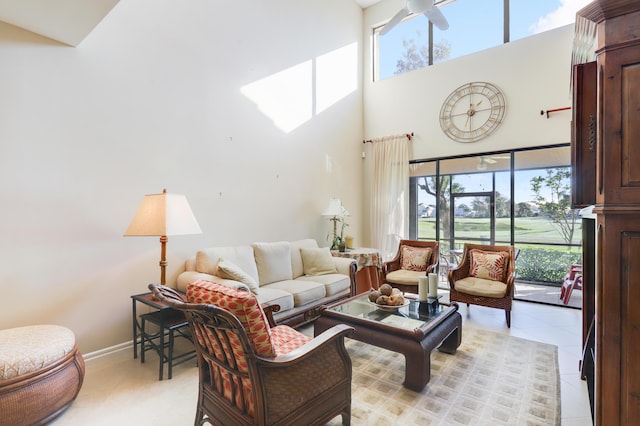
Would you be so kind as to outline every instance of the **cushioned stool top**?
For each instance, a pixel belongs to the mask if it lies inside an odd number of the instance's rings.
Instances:
[[[36,371],[62,358],[73,350],[75,343],[75,337],[73,332],[65,327],[54,325],[36,325],[0,330],[0,380],[4,380]]]

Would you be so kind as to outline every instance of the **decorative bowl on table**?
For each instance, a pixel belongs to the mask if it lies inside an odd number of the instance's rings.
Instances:
[[[394,312],[403,307],[409,306],[410,302],[410,301],[405,299],[404,303],[400,305],[390,305],[378,304],[374,302],[369,301],[369,303],[373,305],[378,309],[385,311]]]
[[[372,290],[368,296],[368,301],[379,309],[387,311],[396,311],[400,308],[409,305],[409,300],[405,299],[401,292],[397,289],[393,288],[388,284],[384,283],[378,290]]]

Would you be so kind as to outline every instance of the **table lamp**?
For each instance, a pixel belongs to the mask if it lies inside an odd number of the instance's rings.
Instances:
[[[345,217],[350,215],[349,213],[343,205],[339,198],[331,198],[327,207],[321,216],[328,216],[333,223],[333,229],[334,243],[337,236],[337,223]],[[332,245],[332,249],[337,249],[337,248]]]
[[[167,193],[165,188],[161,194],[151,194],[145,195],[131,223],[125,232],[123,236],[159,236],[161,245],[161,258],[159,263],[161,270],[160,284],[166,285],[165,275],[167,262],[166,257],[166,244],[169,236],[179,235],[202,234],[201,230],[184,195]]]

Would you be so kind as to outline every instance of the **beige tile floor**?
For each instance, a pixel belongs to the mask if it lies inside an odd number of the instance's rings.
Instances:
[[[54,426],[99,425],[133,425],[176,426],[193,424],[197,391],[197,374],[193,360],[174,368],[173,379],[158,381],[158,357],[150,354],[146,363],[142,364],[132,356],[132,348],[128,348],[97,358],[88,358],[86,365],[86,376],[81,392],[72,406],[54,422]],[[507,330],[503,311],[475,306],[460,308],[464,323],[496,332],[551,344],[558,346],[561,381],[561,408],[562,426],[592,426],[589,408],[589,402],[585,382],[580,380],[578,366],[581,355],[581,310],[516,301],[512,315],[512,328]]]

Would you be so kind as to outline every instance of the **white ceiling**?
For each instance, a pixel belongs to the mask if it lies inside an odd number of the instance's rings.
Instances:
[[[0,0],[0,20],[13,25],[61,42],[73,46],[77,46],[99,23],[120,0]]]
[[[102,20],[120,0],[0,0],[0,20],[10,24],[72,46],[77,46]],[[365,8],[377,3],[382,0],[354,0],[360,7]]]
[[[355,0],[357,4],[364,8],[368,7],[372,5],[380,2],[382,0]]]

